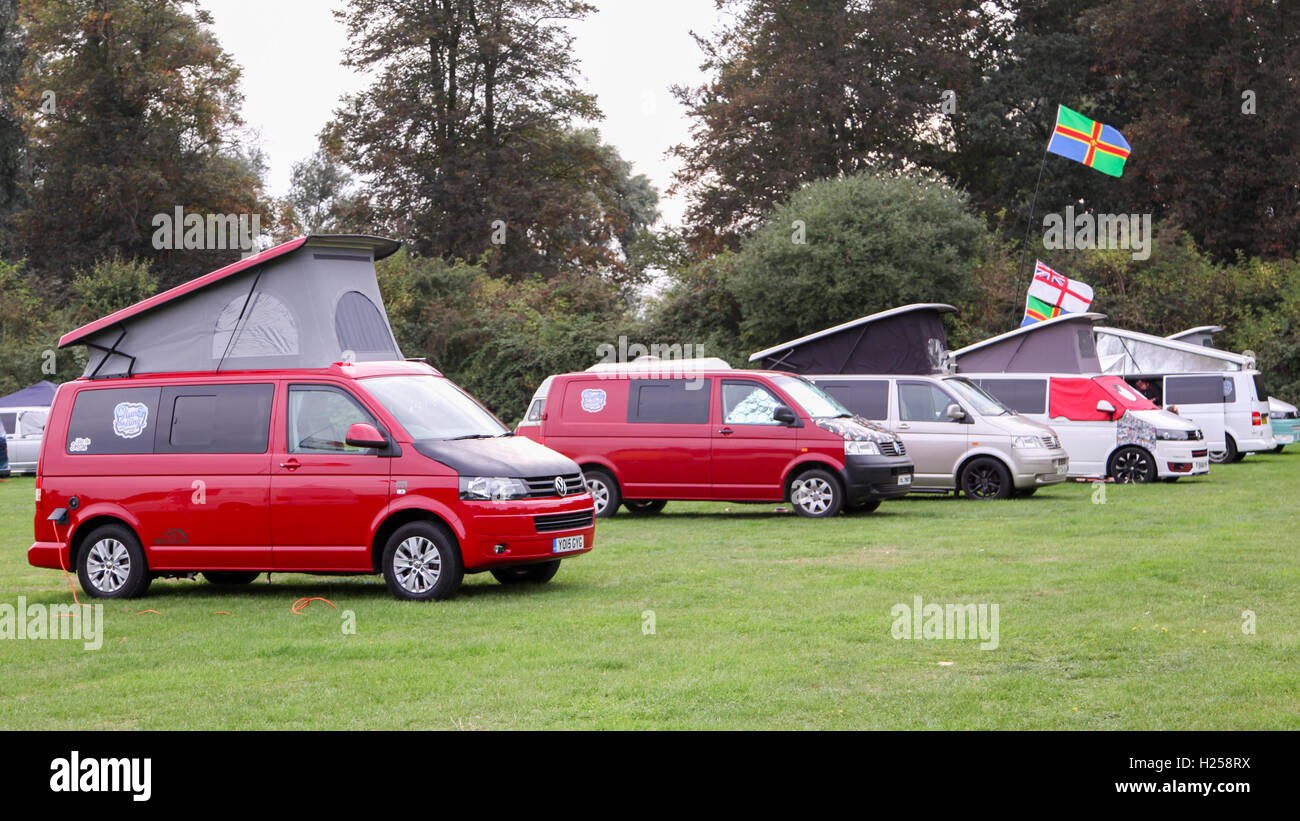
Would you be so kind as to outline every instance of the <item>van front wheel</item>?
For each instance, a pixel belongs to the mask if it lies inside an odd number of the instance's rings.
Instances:
[[[445,599],[455,594],[462,582],[463,567],[459,549],[453,536],[443,528],[426,521],[415,521],[398,528],[388,540],[382,559],[382,572],[390,592],[399,599],[423,601]]]
[[[1154,459],[1146,450],[1133,446],[1126,446],[1115,452],[1110,461],[1109,473],[1118,483],[1148,483],[1154,481],[1157,477],[1157,469]]]
[[[666,500],[631,500],[622,502],[630,513],[637,514],[651,514],[660,512],[666,507]]]
[[[968,498],[983,500],[1006,499],[1010,497],[1013,489],[1012,477],[1007,469],[998,460],[986,457],[974,459],[963,468],[960,479],[961,488]]]
[[[832,517],[839,513],[844,503],[844,492],[838,479],[825,470],[813,469],[800,474],[791,485],[790,500],[795,509],[800,515],[813,518]]]
[[[596,517],[604,518],[611,517],[616,513],[621,502],[621,494],[616,480],[607,471],[597,468],[591,468],[584,471],[584,476],[588,490],[593,498]]]
[[[77,571],[81,585],[86,593],[97,598],[133,598],[144,594],[150,585],[152,578],[137,538],[127,527],[119,525],[105,525],[92,532],[87,538],[78,554]]]
[[[1236,446],[1235,441],[1231,435],[1227,435],[1225,441],[1225,450],[1221,451],[1211,451],[1209,455],[1210,461],[1217,464],[1224,464],[1239,461],[1241,457]]]

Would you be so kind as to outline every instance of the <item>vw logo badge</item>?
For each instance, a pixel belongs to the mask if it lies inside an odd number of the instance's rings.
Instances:
[[[567,493],[567,486],[563,476],[556,476],[554,484],[557,495],[564,497]]]

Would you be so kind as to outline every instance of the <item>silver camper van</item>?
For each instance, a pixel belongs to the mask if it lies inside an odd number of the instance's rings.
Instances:
[[[864,317],[753,354],[749,359],[773,370],[787,370],[806,376],[854,413],[888,429],[902,440],[915,465],[913,492],[958,492],[975,499],[997,499],[1031,495],[1040,487],[1064,481],[1069,471],[1069,458],[1052,428],[1014,413],[969,380],[945,372],[948,356],[942,315],[957,310],[950,305],[930,303],[908,305]]]

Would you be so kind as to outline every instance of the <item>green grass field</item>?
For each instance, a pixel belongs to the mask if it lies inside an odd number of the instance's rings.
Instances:
[[[814,522],[764,506],[672,503],[654,518],[619,516],[598,526],[596,550],[566,563],[549,586],[505,588],[485,574],[467,577],[462,593],[451,602],[423,604],[394,601],[378,577],[332,578],[281,575],[232,592],[193,581],[157,581],[146,599],[106,603],[103,648],[85,651],[80,641],[0,640],[0,729],[122,729],[869,728],[1199,729],[1300,728],[1300,515],[1300,453],[1251,457],[1202,479],[1149,486],[1105,486],[1105,504],[1094,504],[1093,486],[1071,483],[1000,504],[925,497],[887,503],[876,513]],[[32,479],[0,482],[0,604],[71,602],[64,574],[27,566],[25,552],[31,541]],[[977,641],[893,639],[890,610],[918,595],[926,602],[998,604],[1000,647],[981,651]],[[289,607],[303,596],[327,596],[340,611],[316,601],[298,616]],[[344,610],[355,614],[355,635],[342,631]],[[1257,618],[1253,636],[1242,631],[1247,609]]]

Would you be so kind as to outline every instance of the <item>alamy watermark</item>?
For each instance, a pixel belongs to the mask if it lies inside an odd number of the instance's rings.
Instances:
[[[1043,247],[1050,250],[1097,249],[1113,249],[1131,250],[1133,260],[1146,260],[1151,256],[1153,238],[1150,214],[1115,214],[1084,212],[1076,215],[1073,206],[1066,206],[1064,214],[1050,213],[1043,217]]]
[[[16,605],[0,602],[0,639],[25,640],[81,640],[85,650],[99,650],[103,645],[103,605],[55,604],[28,603],[24,596],[19,596]]]
[[[257,249],[261,230],[259,214],[212,214],[186,213],[182,206],[176,206],[173,213],[156,213],[150,222],[154,230],[152,237],[152,247],[157,250],[236,250],[251,252]]]
[[[675,378],[697,373],[700,367],[687,365],[686,361],[704,357],[704,346],[700,344],[629,343],[627,336],[619,336],[617,345],[605,342],[597,346],[596,353],[599,358],[595,371],[598,378],[609,379],[632,375],[648,379]],[[704,380],[698,377],[688,382],[687,389],[694,390],[704,386]]]
[[[924,603],[921,595],[915,595],[911,605],[904,603],[896,604],[889,613],[894,620],[890,634],[897,640],[981,640],[980,650],[995,650],[999,645],[999,605],[982,603],[953,604]]]

